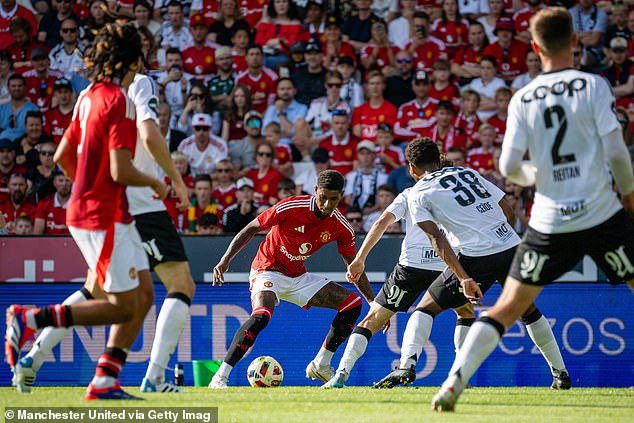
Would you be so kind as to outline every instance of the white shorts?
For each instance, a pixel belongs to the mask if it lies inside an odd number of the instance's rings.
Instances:
[[[290,277],[275,271],[258,271],[251,269],[249,279],[250,283],[251,299],[256,294],[263,291],[271,291],[275,293],[277,300],[276,306],[282,300],[293,303],[301,307],[305,307],[312,297],[322,288],[330,282],[329,280],[324,277],[313,274],[307,272],[300,276],[296,277]]]
[[[113,293],[126,292],[134,289],[139,285],[138,272],[149,269],[149,263],[139,235],[134,223],[128,224],[115,223],[114,230],[105,230],[99,231],[82,229],[70,226],[70,233],[77,244],[89,267],[97,276],[97,281],[104,292]]]

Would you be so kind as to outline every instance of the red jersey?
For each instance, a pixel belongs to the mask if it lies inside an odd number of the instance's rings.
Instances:
[[[379,156],[376,160],[376,164],[383,167],[383,171],[388,174],[393,170],[404,165],[406,161],[404,154],[403,149],[393,145],[388,146],[388,148],[384,149],[378,145],[376,150],[377,154],[383,154],[395,161],[399,165],[396,167],[392,167]]]
[[[252,108],[262,114],[264,114],[268,106],[274,103],[276,96],[276,90],[278,75],[272,70],[263,66],[260,76],[254,77],[247,71],[245,71],[237,76],[236,80],[236,84],[243,83],[249,87],[252,99]]]
[[[262,243],[252,264],[252,269],[259,271],[270,270],[279,272],[290,277],[298,277],[307,272],[303,263],[324,245],[336,241],[339,254],[346,257],[353,257],[356,253],[354,232],[347,220],[337,209],[328,217],[320,220],[315,214],[316,207],[314,196],[293,196],[280,202],[257,217],[258,223],[263,230],[271,229]]]
[[[23,203],[19,205],[16,209],[11,201],[12,200],[8,199],[1,203],[0,204],[0,211],[3,215],[6,223],[15,222],[19,217],[24,216],[28,216],[33,222],[35,218],[36,208],[35,204],[30,201],[25,199]]]
[[[501,78],[506,79],[511,79],[523,73],[527,72],[526,61],[525,59],[527,51],[531,48],[528,44],[515,39],[513,39],[509,48],[505,49],[497,42],[491,44],[484,49],[483,54],[485,56],[489,55],[495,57],[498,65],[498,72]]]
[[[475,148],[470,151],[467,157],[467,165],[471,168],[477,171],[482,174],[486,172],[494,170],[493,157],[492,152],[485,152],[482,147],[478,147],[480,148]]]
[[[381,70],[386,66],[390,65],[388,49],[389,47],[395,56],[398,52],[399,48],[395,46],[385,47],[378,47],[373,44],[366,44],[361,50],[360,55],[362,63],[366,59],[371,56],[374,50],[378,48],[378,52],[375,61],[376,66],[377,70]]]
[[[428,127],[432,126],[436,122],[435,111],[438,100],[428,97],[422,105],[418,103],[416,99],[412,100],[401,105],[398,110],[397,121],[395,128],[395,133],[398,138],[404,139],[409,141],[415,137],[423,135]]]
[[[356,64],[357,59],[356,54],[353,46],[349,43],[342,41],[340,45],[339,49],[336,55],[337,57],[346,56],[350,57]],[[327,54],[327,45],[326,41],[322,41],[322,53],[325,57]]]
[[[233,64],[232,69],[235,74],[238,74],[244,72],[248,69],[248,65],[246,61],[246,57],[244,55],[240,55],[234,51],[233,50],[232,56],[233,54]]]
[[[32,29],[32,38],[37,40],[37,35],[38,25],[35,17],[31,11],[24,7],[16,4],[13,11],[6,13],[3,10],[0,16],[0,50],[4,50],[15,41],[9,30],[11,22],[17,17],[21,17],[28,21]]]
[[[431,28],[431,34],[442,41],[446,47],[448,57],[454,57],[458,48],[468,43],[468,21],[463,19],[456,22],[447,20],[445,24],[441,18],[437,18],[434,22]]]
[[[351,134],[349,132],[342,141],[337,141],[334,134],[320,143],[319,146],[328,150],[330,161],[330,169],[338,171],[344,176],[352,170],[353,170],[353,163],[356,158],[356,148],[359,140]]]
[[[386,100],[383,100],[383,103],[377,108],[372,108],[369,101],[361,105],[354,110],[351,121],[351,126],[361,125],[361,139],[376,142],[377,128],[380,123],[387,123],[394,127],[396,121],[397,109],[394,105]]]
[[[530,7],[525,7],[516,12],[512,17],[515,27],[516,32],[529,31],[530,19],[540,10],[545,6],[540,4],[537,9],[538,10],[533,11],[528,8]]]
[[[70,233],[66,224],[66,204],[62,205],[58,202],[57,194],[53,194],[39,201],[35,215],[36,220],[38,218],[45,220],[45,225],[44,234],[51,235],[61,235]]]
[[[455,63],[458,65],[478,65],[484,55],[483,50],[479,51],[475,50],[472,45],[468,44],[459,48],[456,55],[453,59],[453,63]]]
[[[258,169],[252,169],[247,172],[246,177],[252,180],[254,184],[254,200],[260,204],[265,204],[269,203],[271,197],[277,198],[278,190],[277,185],[284,177],[280,172],[273,168],[270,168],[268,172],[261,178],[258,177],[259,171]]]
[[[279,166],[283,165],[292,161],[292,151],[289,145],[285,144],[278,144],[275,148],[275,156],[274,160],[276,165]]]
[[[178,198],[171,189],[167,197],[163,200],[168,212],[172,218],[179,233],[187,231],[187,210],[180,212],[177,208]],[[183,182],[190,192],[193,192],[194,188],[194,178],[190,175],[182,175]],[[170,178],[166,177],[165,176],[164,181],[166,185],[170,186],[171,182]]]
[[[437,61],[443,59],[443,60],[447,59],[447,53],[445,44],[441,41],[434,37],[429,37],[425,42],[417,47],[412,53],[414,65],[414,68],[419,70],[421,69],[430,73],[433,71],[432,65]],[[406,44],[405,49],[409,50],[413,43],[413,39],[410,39]]]
[[[137,135],[134,103],[128,98],[122,87],[112,83],[95,83],[82,93],[77,102],[71,123],[66,132],[65,137],[73,150],[77,152],[77,167],[73,190],[67,209],[67,225],[89,230],[104,230],[116,223],[131,223],[133,219],[129,212],[127,197],[125,192],[126,186],[116,183],[111,176],[109,155],[111,150],[123,148],[130,150],[134,155]]]
[[[452,147],[457,147],[464,150],[466,146],[466,140],[464,135],[459,129],[451,126],[448,131],[443,138],[439,133],[437,128],[437,124],[435,124],[431,127],[427,128],[426,133],[422,136],[426,136],[433,140],[439,147],[444,154],[447,150]]]
[[[64,75],[60,72],[55,70],[49,70],[46,79],[39,78],[35,70],[31,69],[23,74],[25,81],[25,96],[31,100],[42,112],[46,112],[50,107],[53,95],[55,81]]]
[[[9,195],[8,183],[11,175],[16,174],[22,174],[26,176],[28,172],[27,168],[22,165],[17,165],[14,161],[14,166],[6,173],[0,171],[0,203],[8,199]]]
[[[498,145],[502,145],[502,144],[506,130],[506,119],[502,119],[496,114],[490,118],[487,122],[495,128],[496,132],[496,137],[495,144]]]
[[[34,48],[41,48],[48,52],[49,48],[46,44],[35,41],[31,41],[26,47],[22,48],[19,44],[15,43],[11,44],[7,49],[7,50],[11,56],[13,63],[13,72],[22,74],[27,71],[32,69],[31,55]]]
[[[217,208],[217,213],[219,225],[221,225],[223,214],[225,209],[230,206],[237,202],[236,191],[237,193],[237,188],[235,184],[232,184],[227,188],[216,187],[211,193],[211,199],[216,202]]]
[[[452,125],[453,126],[461,129],[467,140],[467,144],[472,147],[479,145],[478,136],[478,130],[481,122],[476,113],[469,116],[464,115],[464,114],[461,110],[456,117]]]
[[[459,110],[460,96],[460,90],[455,84],[449,83],[447,86],[441,89],[437,89],[435,84],[430,85],[429,93],[429,97],[433,98],[439,101],[445,100],[451,102],[457,110]]]
[[[208,26],[212,24],[218,17],[219,4],[220,2],[216,0],[202,0],[202,7],[200,11],[204,18],[205,22]]]
[[[308,42],[310,38],[310,34],[304,30],[300,23],[277,24],[270,22],[264,22],[260,21],[256,26],[256,34],[254,42],[259,45],[264,46],[270,39],[277,38],[281,38],[285,40],[285,45],[289,46],[298,41]],[[288,48],[283,48],[282,51],[285,55],[289,53]]]
[[[46,112],[44,117],[45,121],[44,131],[51,136],[58,146],[66,130],[66,128],[70,125],[72,118],[72,111],[66,114],[62,113],[58,106],[54,108],[50,109]]]
[[[215,61],[215,53],[217,44],[207,41],[203,47],[199,49],[192,42],[187,44],[183,49],[182,54],[184,71],[190,74],[197,79],[203,79],[209,77],[217,72],[217,67]]]

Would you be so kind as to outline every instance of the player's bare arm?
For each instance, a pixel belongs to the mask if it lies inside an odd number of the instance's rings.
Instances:
[[[516,216],[513,209],[506,199],[502,198],[498,203],[500,206],[507,220],[507,221],[511,227],[515,227],[516,220]]]
[[[500,172],[508,179],[517,184],[525,187],[534,185],[536,180],[535,169],[530,163],[521,161],[525,152],[518,149],[508,148],[503,147],[500,158]]]
[[[482,293],[478,285],[466,272],[460,263],[458,258],[454,252],[446,238],[435,223],[430,221],[416,223],[427,235],[434,249],[457,277],[463,288],[465,297],[472,302],[482,299]]]
[[[138,128],[138,132],[139,136],[147,150],[155,161],[160,165],[170,179],[172,189],[178,198],[177,208],[181,211],[188,209],[190,205],[187,188],[184,183],[180,174],[171,159],[165,140],[160,131],[158,126],[155,121],[148,119],[143,122]]]
[[[358,291],[362,294],[368,303],[372,303],[374,299],[374,294],[371,287],[366,275],[363,271],[362,273],[356,282],[352,282],[356,287]],[[347,266],[354,260],[354,256],[342,256],[344,261]]]
[[[389,225],[396,221],[396,217],[391,213],[385,210],[373,225],[367,234],[353,261],[348,266],[348,270],[346,276],[349,282],[354,283],[358,282],[360,277],[364,274],[365,262],[370,252],[383,235]]]
[[[54,156],[54,160],[56,163],[62,170],[67,177],[74,181],[77,165],[77,158],[75,150],[71,146],[67,139],[63,137],[56,151]]]
[[[225,253],[213,270],[213,274],[214,276],[212,284],[221,286],[224,282],[224,273],[228,270],[230,262],[235,256],[253,237],[255,235],[261,231],[260,225],[257,219],[254,219],[233,238]]]
[[[114,181],[120,184],[128,186],[150,186],[155,192],[154,197],[158,200],[163,200],[167,195],[167,187],[163,182],[140,171],[133,165],[132,158],[132,152],[127,149],[122,148],[110,150],[110,172]]]
[[[634,182],[633,169],[629,158],[629,154],[623,140],[621,130],[617,129],[602,137],[602,141],[607,160],[615,182],[622,197],[622,202],[623,206],[630,215],[634,217]]]

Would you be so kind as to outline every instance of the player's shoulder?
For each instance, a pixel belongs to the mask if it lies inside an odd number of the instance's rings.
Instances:
[[[340,227],[344,233],[349,233],[352,238],[355,239],[355,234],[354,230],[348,221],[338,209],[335,209],[331,216],[336,225]]]
[[[285,199],[277,203],[274,208],[277,214],[288,212],[295,212],[303,210],[312,210],[313,206],[313,196],[309,195],[304,195],[302,196],[292,196]]]

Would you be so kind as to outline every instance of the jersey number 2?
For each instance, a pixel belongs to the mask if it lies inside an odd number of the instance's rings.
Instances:
[[[552,116],[555,115],[559,124],[559,128],[556,134],[554,143],[551,150],[551,154],[553,165],[557,165],[576,161],[574,154],[560,155],[559,152],[564,137],[567,129],[567,121],[564,110],[560,105],[556,105],[547,108],[544,112],[545,127],[549,129],[554,128],[554,124]]]

